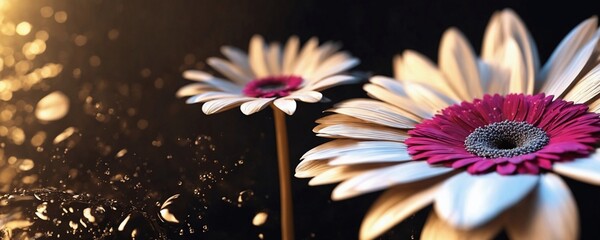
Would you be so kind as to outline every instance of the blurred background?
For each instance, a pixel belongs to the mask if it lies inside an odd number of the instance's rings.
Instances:
[[[593,1],[568,1],[556,5],[531,1],[350,1],[197,1],[99,0],[77,1],[53,0],[0,0],[0,195],[0,236],[9,239],[279,239],[279,200],[273,119],[270,108],[248,117],[236,109],[210,116],[202,114],[200,104],[188,105],[175,97],[176,90],[188,82],[180,76],[186,69],[199,69],[214,73],[203,61],[210,56],[220,56],[219,46],[230,45],[245,49],[252,34],[261,34],[269,41],[285,42],[290,35],[298,35],[303,42],[317,35],[321,41],[338,41],[363,63],[355,69],[372,74],[392,75],[392,57],[406,49],[414,49],[436,61],[440,37],[448,27],[456,26],[466,35],[478,53],[487,21],[494,11],[510,7],[522,17],[536,41],[543,62],[559,42],[577,23],[600,12],[600,3]],[[309,187],[306,179],[293,179],[296,239],[356,239],[363,216],[379,192],[339,202],[328,199],[333,186]],[[312,133],[314,121],[336,102],[355,97],[366,97],[359,84],[330,89],[323,92],[330,102],[311,104],[299,103],[298,110],[288,121],[291,161],[294,168],[303,153],[325,141]],[[600,238],[600,232],[595,223],[600,211],[600,188],[568,180],[579,206],[583,238]],[[418,239],[428,209],[424,209],[383,235],[381,239]]]

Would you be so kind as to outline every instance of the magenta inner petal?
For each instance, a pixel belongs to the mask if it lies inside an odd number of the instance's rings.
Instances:
[[[598,114],[587,111],[587,106],[583,104],[576,104],[541,94],[534,95],[514,94],[504,95],[486,95],[481,99],[476,99],[472,102],[464,102],[447,107],[431,119],[425,120],[409,132],[410,138],[406,140],[408,151],[415,160],[424,160],[432,164],[465,169],[473,175],[495,171],[502,175],[521,174],[538,174],[544,171],[551,170],[553,162],[562,162],[589,155],[593,152],[600,140],[600,119]]]
[[[292,91],[298,90],[301,85],[303,81],[301,77],[292,75],[287,76],[273,76],[262,78],[255,79],[246,84],[242,92],[247,96],[252,97],[263,98],[280,97],[284,97],[290,95]]]

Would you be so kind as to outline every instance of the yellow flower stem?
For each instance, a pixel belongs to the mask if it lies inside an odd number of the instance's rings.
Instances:
[[[277,146],[278,166],[280,191],[281,225],[282,240],[294,240],[293,210],[290,170],[288,144],[285,113],[273,105],[271,105],[273,112],[275,124]]]

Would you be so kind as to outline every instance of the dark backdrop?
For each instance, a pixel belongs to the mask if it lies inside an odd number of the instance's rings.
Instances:
[[[510,6],[522,17],[537,42],[540,55],[544,61],[564,35],[578,23],[600,11],[600,6],[594,1],[567,1],[555,4],[544,1],[257,1],[118,1],[104,0],[75,1],[55,0],[31,1],[5,0],[12,5],[5,11],[6,19],[14,22],[29,21],[33,26],[32,32],[44,30],[49,33],[46,52],[32,62],[38,67],[50,62],[62,64],[63,70],[57,77],[45,80],[28,91],[17,91],[6,104],[17,106],[33,104],[51,91],[62,90],[71,100],[71,108],[67,116],[59,121],[43,123],[31,119],[31,111],[17,111],[13,120],[2,124],[23,128],[27,141],[19,145],[7,137],[0,137],[5,158],[32,159],[36,166],[28,171],[18,170],[6,161],[0,162],[0,168],[15,174],[5,183],[14,198],[5,206],[0,205],[0,213],[23,213],[35,222],[28,231],[13,233],[34,236],[36,232],[49,234],[53,237],[127,239],[134,230],[139,238],[200,239],[279,239],[279,209],[274,133],[270,108],[248,117],[236,109],[207,117],[201,111],[201,105],[188,105],[173,96],[176,90],[188,82],[180,76],[184,69],[201,69],[212,72],[203,62],[209,56],[219,56],[220,45],[231,45],[246,49],[251,35],[259,33],[269,41],[285,41],[291,35],[298,35],[304,43],[310,36],[318,36],[321,41],[333,40],[342,42],[345,48],[363,61],[356,70],[392,76],[392,57],[406,49],[414,49],[436,61],[440,37],[447,27],[456,26],[465,34],[478,52],[486,24],[493,12]],[[297,239],[355,239],[363,216],[379,192],[339,202],[328,200],[333,186],[309,187],[305,179],[293,179]],[[348,98],[365,97],[359,83],[323,91],[332,102],[313,104],[299,103],[296,114],[287,118],[293,168],[303,153],[326,140],[313,135],[314,120],[335,103]],[[599,214],[600,189],[569,180],[580,210],[583,237],[600,238],[595,219]],[[428,209],[418,213],[383,235],[381,239],[418,239]],[[64,11],[68,17],[64,24],[43,16],[40,9],[49,5],[55,12]],[[158,216],[161,206],[170,196],[175,196],[168,208],[179,223],[165,221]],[[86,208],[92,208],[97,221],[85,227],[77,222]],[[30,137],[41,131],[48,135],[41,148],[28,145]],[[51,140],[69,126],[77,131],[65,141],[55,144]],[[47,203],[49,222],[34,217],[43,201]],[[268,214],[266,222],[258,227],[252,224],[253,217],[260,211]],[[25,40],[16,36],[3,43],[16,45]],[[37,176],[33,183],[22,182],[26,176]],[[11,75],[10,69],[4,69],[3,76]]]

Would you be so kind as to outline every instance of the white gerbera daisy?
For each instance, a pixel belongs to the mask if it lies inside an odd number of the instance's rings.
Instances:
[[[296,100],[311,103],[321,101],[322,95],[319,91],[336,85],[354,82],[357,78],[347,75],[337,75],[357,65],[360,61],[345,52],[338,52],[341,45],[329,42],[319,46],[317,38],[311,38],[299,52],[299,39],[295,36],[290,38],[282,50],[279,43],[265,44],[261,36],[256,35],[251,38],[249,49],[249,55],[239,49],[228,46],[222,47],[221,51],[230,61],[214,57],[208,59],[207,63],[230,80],[228,81],[198,70],[190,70],[183,73],[184,78],[199,82],[184,86],[177,93],[178,97],[193,96],[188,99],[187,103],[193,103],[204,102],[202,109],[204,113],[211,114],[230,109],[241,105],[241,110],[244,114],[249,115],[259,111],[272,103],[278,108],[291,116],[296,110]]]
[[[314,148],[305,154],[296,169],[296,177],[311,177],[309,184],[314,185],[342,182],[333,190],[332,199],[339,200],[384,189],[388,189],[373,205],[361,225],[360,239],[375,238],[418,210],[432,203],[434,208],[424,227],[421,239],[489,239],[504,228],[513,239],[577,239],[579,231],[577,206],[567,186],[558,174],[600,186],[600,150],[596,149],[600,139],[600,119],[598,115],[600,102],[600,34],[595,16],[583,22],[565,37],[544,66],[540,68],[535,44],[521,20],[510,9],[493,14],[486,31],[481,57],[477,58],[467,41],[456,29],[450,29],[444,35],[441,42],[438,67],[422,55],[409,50],[395,59],[395,73],[397,80],[376,76],[363,88],[377,100],[355,99],[340,103],[331,111],[335,113],[319,120],[315,131],[318,135],[337,139]]]

